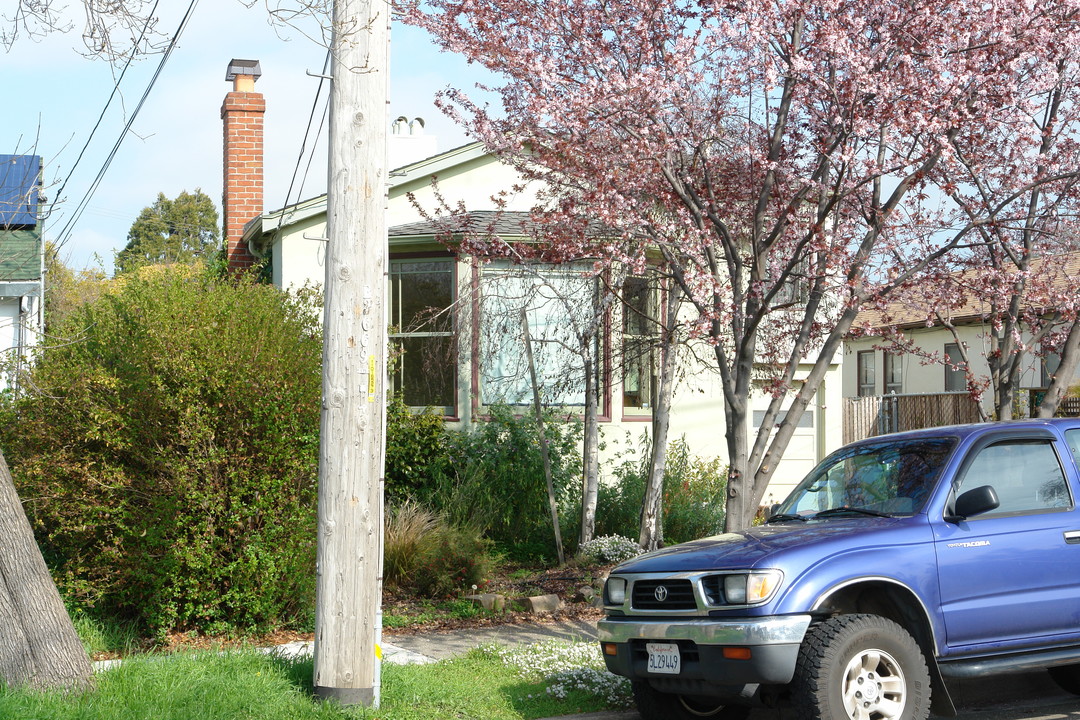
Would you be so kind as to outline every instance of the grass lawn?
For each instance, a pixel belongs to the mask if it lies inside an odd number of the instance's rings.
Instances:
[[[415,720],[439,718],[490,720],[525,720],[618,707],[625,703],[629,692],[608,674],[580,668],[595,665],[592,647],[570,643],[550,643],[510,651],[482,648],[461,657],[428,665],[383,665],[380,709],[346,708],[314,701],[311,692],[312,660],[285,660],[251,650],[147,655],[136,656],[96,676],[96,689],[81,696],[0,689],[0,718],[47,720],[270,720],[342,719]]]

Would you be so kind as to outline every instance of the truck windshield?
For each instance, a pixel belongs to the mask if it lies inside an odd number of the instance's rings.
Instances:
[[[846,514],[911,515],[920,511],[930,495],[950,454],[956,445],[956,438],[943,437],[888,441],[840,449],[816,467],[777,508],[773,516],[778,521],[810,518],[822,513],[822,518],[842,516]]]

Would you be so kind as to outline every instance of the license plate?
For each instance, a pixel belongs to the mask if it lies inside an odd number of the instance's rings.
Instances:
[[[647,643],[646,648],[648,655],[648,671],[653,673],[668,674],[679,674],[681,670],[681,658],[678,645],[673,643]]]

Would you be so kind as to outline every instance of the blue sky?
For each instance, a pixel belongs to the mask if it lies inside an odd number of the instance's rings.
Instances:
[[[326,51],[313,24],[301,30],[271,26],[262,2],[249,9],[238,0],[205,0],[198,4],[189,24],[92,199],[66,237],[61,256],[75,269],[99,265],[112,272],[114,253],[124,246],[128,229],[142,208],[152,203],[160,191],[171,197],[200,187],[220,208],[222,173],[222,127],[219,108],[231,85],[224,76],[231,58],[259,59],[263,73],[255,88],[266,97],[265,138],[265,203],[268,210],[282,206],[294,171],[319,82],[305,72],[321,72]],[[24,38],[0,58],[5,100],[0,119],[0,153],[36,153],[44,158],[46,194],[53,201],[64,184],[58,207],[46,222],[46,236],[55,241],[66,227],[157,69],[159,56],[150,56],[133,65],[120,84],[122,96],[114,100],[81,161],[74,165],[114,86],[117,70],[104,61],[85,58],[80,33],[54,34],[39,42]],[[439,52],[422,31],[396,24],[392,30],[390,116],[423,117],[442,151],[466,143],[468,138],[433,106],[434,93],[448,86],[471,88],[478,72],[460,57]],[[325,191],[325,129],[304,184],[301,200]],[[188,2],[164,0],[159,27],[170,35],[179,25]],[[289,200],[298,199],[295,187]]]

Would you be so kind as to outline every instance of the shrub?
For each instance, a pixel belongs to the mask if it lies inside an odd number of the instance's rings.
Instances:
[[[385,490],[387,501],[393,503],[420,496],[429,491],[434,477],[442,473],[447,464],[446,432],[442,418],[429,409],[419,413],[411,411],[399,395],[388,399],[386,429]]]
[[[580,557],[587,562],[602,564],[615,564],[632,558],[642,553],[641,547],[634,541],[626,537],[615,535],[605,535],[588,541],[580,546],[579,551]]]
[[[550,559],[556,555],[548,496],[542,461],[538,425],[531,415],[518,417],[507,407],[492,407],[489,417],[468,431],[447,431],[445,464],[433,477],[432,485],[423,495],[425,504],[441,510],[457,525],[471,524],[479,528],[514,560]],[[570,507],[580,487],[580,423],[546,422],[553,479],[560,508]]]
[[[663,534],[665,544],[673,544],[719,533],[723,528],[726,491],[726,467],[718,458],[701,458],[691,455],[684,438],[669,443],[663,490]],[[624,460],[614,468],[615,483],[600,485],[596,534],[615,534],[638,538],[641,509],[648,470],[648,443],[641,443],[646,446],[641,457]]]
[[[0,435],[39,542],[66,596],[87,606],[139,620],[158,635],[176,629],[258,628],[306,617],[313,601],[321,347],[316,323],[307,306],[273,288],[244,281],[219,281],[190,268],[156,268],[131,274],[103,296],[76,309],[55,332],[74,340],[45,350],[33,372],[31,390],[8,409]]]
[[[478,529],[469,525],[453,526],[437,513],[412,502],[407,502],[387,514],[384,542],[384,579],[387,585],[425,597],[438,598],[449,596],[463,589],[482,583],[491,571],[493,564],[489,550],[490,543],[484,539]]]

